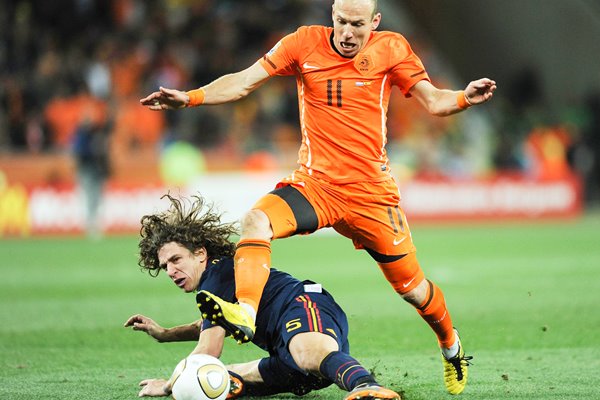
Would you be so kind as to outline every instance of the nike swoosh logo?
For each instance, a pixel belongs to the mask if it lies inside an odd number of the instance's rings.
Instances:
[[[394,239],[393,241],[393,245],[396,246],[403,242],[406,238],[406,236],[404,237],[403,238],[398,240],[399,239]]]
[[[417,277],[412,278],[409,282],[408,282],[404,284],[403,285],[404,288],[408,287],[415,279]]]
[[[303,68],[306,69],[315,69],[319,68],[318,66],[314,66],[309,64],[306,62],[303,64]]]

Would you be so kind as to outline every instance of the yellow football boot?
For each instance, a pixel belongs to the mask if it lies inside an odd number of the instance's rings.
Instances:
[[[251,317],[246,310],[238,304],[231,303],[223,300],[216,296],[203,290],[198,292],[196,299],[203,318],[207,318],[214,323],[222,327],[240,344],[248,342],[253,339],[256,327]]]
[[[458,335],[458,331],[455,329],[454,331],[458,342],[459,348],[457,355],[447,360],[442,354],[442,359],[444,370],[444,381],[447,391],[451,394],[456,395],[461,393],[464,389],[466,385],[468,376],[468,366],[471,365],[469,361],[474,357],[470,356],[465,356],[464,350],[462,346]]]

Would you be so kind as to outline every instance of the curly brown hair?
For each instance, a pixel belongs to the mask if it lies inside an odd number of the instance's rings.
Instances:
[[[168,198],[172,204],[166,212],[142,216],[141,221],[138,264],[142,270],[147,270],[151,276],[156,277],[161,270],[158,258],[158,252],[163,245],[170,242],[177,242],[192,252],[205,248],[209,257],[233,256],[235,252],[235,244],[230,241],[228,237],[238,233],[234,223],[221,223],[221,214],[215,212],[213,204],[206,204],[205,199],[200,196],[192,196],[192,199],[177,199],[166,193],[161,198]]]

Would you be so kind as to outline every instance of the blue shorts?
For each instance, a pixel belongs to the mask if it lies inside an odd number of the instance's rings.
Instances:
[[[270,386],[281,386],[283,381],[288,389],[283,391],[299,394],[329,386],[333,382],[308,374],[297,366],[289,352],[288,345],[291,339],[297,334],[307,332],[319,332],[331,336],[337,341],[340,351],[349,354],[348,325],[346,315],[330,294],[321,288],[320,284],[304,281],[305,292],[286,305],[285,310],[278,322],[278,327],[270,352],[270,357],[264,358],[259,362],[259,370],[265,383]]]

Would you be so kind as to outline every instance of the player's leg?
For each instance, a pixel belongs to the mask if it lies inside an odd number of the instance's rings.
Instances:
[[[288,306],[282,321],[285,321],[280,332],[281,340],[276,352],[282,360],[294,360],[292,366],[311,375],[325,378],[328,383],[334,382],[342,389],[350,392],[348,399],[400,399],[396,393],[379,385],[372,375],[355,359],[349,354],[348,331],[348,325],[346,315],[330,294],[322,290],[319,285],[304,285],[312,291],[297,297],[295,302]]]
[[[307,233],[315,231],[318,227],[318,219],[314,209],[302,193],[292,186],[287,185],[276,189],[260,199],[242,221],[242,228],[241,237],[236,249],[235,263],[236,296],[240,304],[249,304],[256,312],[268,276],[271,264],[270,255],[270,239],[284,238],[300,233]]]
[[[263,383],[257,384],[247,385],[246,394],[250,396],[266,396],[278,393],[292,393],[298,396],[304,395],[314,390],[319,390],[329,386],[333,383],[322,377],[307,373],[290,364],[291,359],[284,359],[278,354],[277,354],[261,360],[258,367]]]
[[[352,213],[348,220],[347,236],[353,238],[356,248],[364,248],[376,262],[396,292],[405,300],[414,306],[419,314],[428,324],[436,335],[445,360],[460,357],[460,343],[454,329],[449,311],[448,311],[443,293],[433,282],[427,280],[417,260],[409,226],[403,211],[399,205],[399,196],[394,181],[382,183],[376,187],[359,184],[355,185],[352,200]],[[446,387],[451,393],[460,392],[466,383],[467,362],[460,361],[461,371],[456,372],[456,379],[445,378]],[[457,384],[462,387],[456,389]]]
[[[234,258],[235,268],[236,296],[240,305],[251,315],[254,322],[264,287],[268,278],[271,264],[271,242],[273,235],[269,218],[261,209],[253,208],[241,218],[241,234],[240,239],[236,246],[236,252]]]
[[[239,304],[228,303],[207,292],[201,292],[205,296],[199,296],[199,308],[217,323],[222,326],[240,343],[252,340],[255,329],[255,318],[262,293],[270,272],[270,243],[272,239],[282,238],[301,233],[310,233],[319,228],[319,219],[312,205],[300,191],[293,186],[287,185],[278,188],[261,198],[244,217],[241,222],[242,227],[241,238],[237,245],[234,259],[235,265],[236,296]]]
[[[292,393],[300,396],[306,394],[311,391],[320,389],[328,386],[332,383],[321,378],[303,373],[289,366],[279,358],[273,356],[247,363],[227,365],[228,372],[229,370],[231,388],[227,399],[232,399],[245,396],[262,397],[282,393]]]
[[[450,348],[456,343],[452,321],[442,291],[432,282],[426,279],[414,253],[403,255],[392,261],[393,257],[388,256],[384,257],[372,250],[368,250],[377,262],[384,275],[395,291],[405,300],[414,306],[419,314],[429,325],[435,333],[441,348]]]
[[[409,253],[394,261],[390,261],[389,257],[384,258],[370,250],[371,255],[376,259],[386,278],[398,294],[415,307],[420,316],[427,322],[437,336],[438,342],[443,355],[444,373],[444,380],[447,390],[454,395],[463,391],[467,382],[468,368],[470,357],[465,356],[457,333],[453,326],[450,314],[448,310],[442,290],[432,281],[425,279],[416,257],[415,253]]]
[[[347,338],[348,326],[346,315],[330,295],[318,286],[318,293],[306,293],[297,297],[293,303],[288,306],[284,316],[285,324],[281,333],[283,345],[279,351],[280,356],[285,359],[288,352],[298,368],[305,372],[324,376],[344,390],[350,390],[366,378],[372,379],[370,373],[348,354],[349,346]]]
[[[346,352],[340,350],[337,340],[328,334],[317,332],[304,332],[294,336],[290,342],[289,349],[296,364],[301,368],[309,373],[322,376],[342,389],[350,392],[345,398],[346,400],[357,399],[401,399],[398,394],[380,385],[371,374],[354,358]]]
[[[237,244],[234,258],[235,268],[236,294],[238,304],[229,303],[206,291],[200,291],[197,297],[200,310],[216,323],[223,327],[239,344],[251,341],[254,335],[256,315],[262,292],[269,276],[271,262],[270,257],[270,244],[273,234],[269,220],[266,214],[259,209],[251,209],[241,220],[242,231],[240,240]]]

